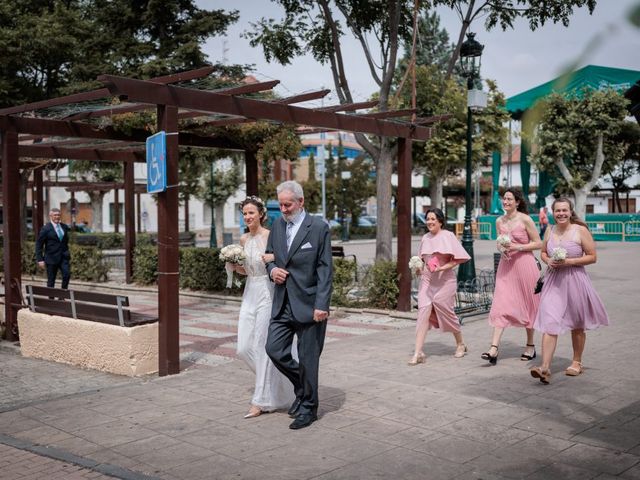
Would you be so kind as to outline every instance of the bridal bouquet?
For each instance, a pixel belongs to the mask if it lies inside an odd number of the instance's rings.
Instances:
[[[246,257],[243,247],[237,244],[232,244],[222,248],[220,251],[219,258],[225,262],[225,268],[227,275],[227,281],[226,288],[231,288],[233,280],[233,269],[231,264],[235,264],[242,265]]]
[[[551,255],[551,259],[555,261],[561,261],[566,259],[567,253],[566,249],[565,249],[561,247],[557,247],[555,248],[554,248]]]
[[[409,266],[411,272],[414,273],[417,269],[421,269],[425,266],[422,260],[419,256],[412,256],[409,261],[408,267]]]

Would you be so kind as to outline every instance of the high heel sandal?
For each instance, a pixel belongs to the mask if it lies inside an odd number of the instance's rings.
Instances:
[[[410,366],[414,366],[425,362],[425,358],[426,358],[425,354],[421,352],[420,354],[415,355],[408,361],[408,365]]]
[[[260,416],[263,412],[260,407],[258,407],[254,405],[252,405],[249,410],[249,411],[243,418],[247,419],[252,418],[254,418]]]
[[[520,360],[523,361],[529,361],[536,358],[536,352],[535,345],[533,344],[526,344],[526,347],[533,347],[533,354],[529,355],[526,351],[521,355]]]
[[[541,381],[540,382],[546,385],[550,383],[551,374],[549,370],[544,370],[540,367],[534,367],[530,369],[530,373],[533,378],[537,378]]]
[[[457,345],[456,350],[454,356],[456,358],[461,358],[465,356],[468,351],[466,344],[461,344]]]
[[[496,353],[493,357],[489,352],[485,352],[481,354],[481,358],[485,360],[488,360],[491,365],[496,365],[498,357],[498,347],[499,346],[491,344],[490,348],[494,348],[496,349]]]

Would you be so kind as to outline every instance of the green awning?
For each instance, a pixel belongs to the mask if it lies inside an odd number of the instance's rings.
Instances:
[[[622,91],[629,89],[636,81],[640,80],[640,71],[589,65],[576,71],[566,74],[507,99],[506,107],[514,119],[519,120],[525,111],[531,108],[541,99],[552,93],[558,93],[579,92],[585,87],[597,89],[611,88]]]

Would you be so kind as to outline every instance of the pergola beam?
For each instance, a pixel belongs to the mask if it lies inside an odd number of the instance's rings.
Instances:
[[[107,87],[95,90],[59,97],[52,99],[29,103],[22,105],[0,109],[0,115],[6,115],[25,112],[63,105],[95,100],[111,96]],[[191,80],[204,77],[213,72],[215,68],[211,66],[201,68],[179,73],[154,78],[149,81],[156,83],[174,83]]]
[[[372,108],[378,105],[379,102],[375,100],[371,101],[353,103],[349,103],[318,108],[316,110],[328,112],[355,111],[355,110]]]
[[[432,134],[429,128],[411,126],[370,118],[353,115],[347,115],[308,109],[247,98],[229,96],[210,92],[196,91],[185,88],[108,75],[103,75],[98,78],[104,82],[113,95],[125,95],[131,100],[146,103],[154,102],[159,104],[176,106],[180,108],[195,109],[245,117],[277,121],[289,124],[304,124],[383,136],[428,140]]]
[[[386,118],[407,116],[411,115],[417,112],[417,109],[403,109],[401,110],[394,110],[388,111],[376,112],[361,114],[359,115],[362,116],[372,118],[377,118],[381,119]]]

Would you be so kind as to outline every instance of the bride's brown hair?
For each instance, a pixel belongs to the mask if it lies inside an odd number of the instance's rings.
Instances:
[[[258,197],[253,195],[246,198],[241,202],[240,207],[240,211],[242,212],[244,207],[248,204],[254,205],[258,210],[260,217],[260,221],[262,226],[266,223],[267,217],[267,210],[262,200]]]

